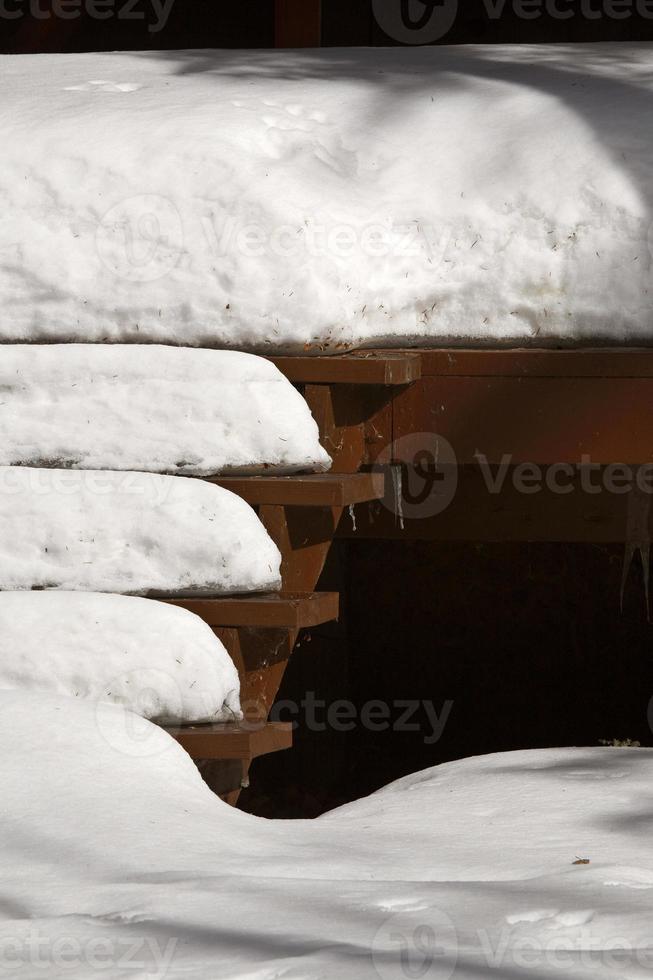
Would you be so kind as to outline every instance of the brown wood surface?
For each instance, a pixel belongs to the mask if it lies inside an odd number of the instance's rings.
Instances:
[[[508,471],[500,493],[489,492],[482,471],[477,467],[467,466],[459,468],[457,490],[451,502],[440,514],[429,514],[428,504],[420,518],[405,517],[401,527],[391,498],[382,503],[360,505],[355,509],[356,529],[345,514],[338,528],[338,537],[361,539],[393,539],[435,541],[512,542],[536,542],[623,543],[628,537],[629,494],[611,493],[604,488],[597,494],[584,492],[579,476],[572,480],[572,492],[561,494],[553,492],[546,485],[537,493],[525,494],[518,491],[512,480],[513,469]],[[598,485],[601,479],[595,474],[592,482]]]
[[[565,462],[580,463],[583,455],[588,455],[594,463],[622,462],[645,463],[653,460],[653,378],[513,377],[425,377],[399,394],[394,403],[394,439],[421,432],[427,436],[435,433],[446,438],[453,448],[459,463],[474,462],[480,452],[491,462],[500,462],[509,455],[513,463],[524,462],[544,463]],[[402,447],[395,444],[394,458],[402,459]],[[415,442],[411,440],[406,453],[413,454]]]
[[[325,508],[287,507],[276,505],[266,505],[259,508],[259,516],[269,534],[281,551],[282,559],[281,572],[284,591],[298,591],[300,587],[313,587],[317,584],[333,540],[343,509],[342,507]],[[376,476],[383,478],[383,473]],[[382,491],[378,496],[384,496]]]
[[[313,474],[302,476],[272,477],[219,477],[210,481],[235,493],[253,505],[280,505],[314,507],[344,506],[378,498],[383,495],[383,481],[377,473],[341,473]]]
[[[306,384],[303,388],[304,397],[318,425],[321,443],[332,458],[332,469],[334,473],[355,473],[375,460],[392,441],[392,403],[396,392],[401,389],[373,386]]]
[[[312,627],[337,619],[339,611],[339,594],[334,592],[280,593],[252,594],[243,596],[203,599],[180,599],[166,600],[171,604],[187,609],[200,617],[210,626],[287,628],[295,630]]]
[[[236,629],[225,627],[214,627],[214,633],[223,643],[238,670],[241,687],[241,706],[246,718],[253,722],[263,723],[267,718],[275,699],[297,636],[296,631],[246,628]]]
[[[653,377],[653,348],[587,348],[562,350],[540,349],[483,350],[475,349],[425,349],[420,351],[422,376],[530,377],[566,377],[621,378]]]
[[[283,356],[270,358],[286,376],[290,380],[295,383],[341,384],[389,386],[399,386],[411,383],[421,376],[422,353],[409,351],[362,351],[344,355],[322,356]]]
[[[166,728],[185,750],[196,760],[243,760],[250,761],[259,756],[289,748],[292,744],[292,725],[288,723],[270,722],[263,725],[233,724],[214,724]]]
[[[275,9],[275,46],[281,48],[291,48],[314,47],[320,46],[321,34],[321,0],[276,0]]]

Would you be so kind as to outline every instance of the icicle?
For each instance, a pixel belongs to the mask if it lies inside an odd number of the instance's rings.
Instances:
[[[352,529],[355,533],[357,529],[355,513],[353,504],[349,504],[348,510],[352,525]]]
[[[401,465],[395,464],[390,465],[394,498],[394,505],[395,513],[398,518],[400,530],[404,530],[403,503],[403,497],[402,474]]]
[[[626,540],[620,594],[620,608],[623,613],[623,603],[627,578],[636,553],[639,552],[642,564],[647,620],[650,623],[650,549],[651,545],[649,524],[651,503],[651,494],[644,491],[635,483],[628,494],[627,505]]]

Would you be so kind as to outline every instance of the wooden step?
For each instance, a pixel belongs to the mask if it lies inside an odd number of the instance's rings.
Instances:
[[[313,474],[297,476],[266,477],[262,476],[210,478],[210,481],[235,493],[252,505],[269,505],[323,507],[340,507],[384,498],[384,477],[382,473],[363,472],[339,474]]]
[[[288,379],[294,383],[310,383],[397,386],[409,384],[421,378],[421,353],[412,351],[376,351],[357,351],[344,355],[322,356],[283,356],[270,358]]]
[[[194,760],[239,760],[245,762],[250,762],[257,757],[290,748],[292,744],[292,723],[270,722],[263,724],[253,722],[249,724],[245,722],[238,724],[229,723],[167,727],[166,729],[189,754]]]
[[[218,598],[171,599],[165,601],[195,613],[211,627],[248,627],[300,629],[313,627],[339,618],[339,594],[334,592],[314,592],[310,593],[270,593]]]

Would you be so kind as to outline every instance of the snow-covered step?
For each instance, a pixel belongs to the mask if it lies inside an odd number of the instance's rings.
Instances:
[[[346,474],[312,474],[288,477],[221,477],[211,481],[237,494],[253,506],[266,504],[292,506],[341,507],[381,499],[385,491],[385,478],[383,473],[362,472]]]
[[[276,590],[280,588],[280,553],[251,507],[237,495],[204,481],[145,473],[0,467],[0,590],[55,589],[162,595],[217,595]]]
[[[240,760],[247,763],[260,756],[287,749],[292,747],[292,723],[270,722],[264,724],[243,722],[227,724],[223,723],[168,727],[167,730],[186,751],[196,760]]]
[[[140,716],[163,724],[241,721],[239,698],[240,683],[236,668],[225,648],[209,626],[190,611],[139,597],[83,592],[49,591],[25,591],[21,592],[0,592],[0,688],[65,695],[71,698],[118,704]]]
[[[438,46],[359,49],[351,58],[331,49],[295,53],[290,74],[276,51],[203,51],[199,71],[188,70],[198,56],[190,51],[21,55],[2,57],[0,188],[3,204],[0,232],[0,339],[160,342],[301,354],[340,353],[349,347],[439,345],[443,342],[542,344],[651,341],[649,189],[653,180],[653,131],[650,125],[653,50],[649,45],[611,44]]]
[[[304,399],[276,366],[268,360],[240,352],[181,348],[157,345],[19,345],[0,346],[0,464],[147,471],[193,475],[279,473],[328,470],[331,460],[320,444],[318,428]]]
[[[339,618],[339,594],[335,592],[289,593],[282,592],[218,598],[172,599],[164,601],[190,611],[212,627],[248,627],[297,630],[317,626]]]

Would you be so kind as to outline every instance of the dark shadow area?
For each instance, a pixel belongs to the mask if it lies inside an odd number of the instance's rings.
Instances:
[[[252,785],[240,806],[269,816],[311,816],[378,789],[396,778],[443,762],[486,753],[556,746],[597,746],[603,741],[630,739],[653,745],[647,712],[653,692],[653,626],[646,622],[640,561],[635,562],[628,581],[623,615],[618,608],[623,555],[622,546],[551,544],[404,543],[386,540],[338,544],[323,587],[343,589],[343,617],[339,626],[322,627],[292,659],[279,697],[301,700],[309,690],[317,701],[352,700],[358,721],[351,732],[309,731],[302,711],[293,750],[258,760],[252,768]],[[422,706],[408,720],[417,730],[369,731],[359,723],[364,705],[374,699],[387,703],[430,700],[440,716],[444,702],[453,702],[440,739],[427,745],[433,722]],[[628,753],[614,753],[615,765],[623,769]],[[572,770],[589,769],[581,755]],[[392,707],[391,718],[397,722],[404,708]]]
[[[92,17],[93,3],[63,4],[65,17],[47,15],[57,8],[57,0],[38,0],[31,4],[22,0],[6,0],[8,16],[0,17],[0,48],[2,52],[149,50],[213,47],[218,48],[257,48],[274,46],[274,0],[171,0],[170,12],[161,28],[151,0],[116,0],[112,17]],[[530,16],[520,16],[518,6],[508,0],[460,0],[452,26],[434,44],[548,43],[653,40],[653,17],[646,15],[636,3],[614,10],[602,0],[588,2],[589,16],[583,14],[578,0],[543,5]],[[322,43],[325,47],[392,46],[401,43],[384,31],[375,17],[373,0],[322,0]],[[417,23],[428,15],[428,5],[411,0]],[[107,7],[98,4],[98,11],[106,13]]]

